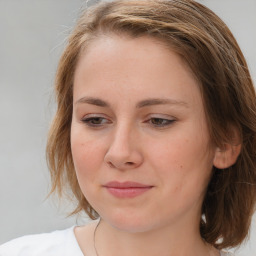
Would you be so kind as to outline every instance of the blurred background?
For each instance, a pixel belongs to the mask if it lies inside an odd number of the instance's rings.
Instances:
[[[72,207],[70,203],[59,203],[56,198],[47,198],[50,186],[50,181],[45,160],[45,148],[47,132],[55,109],[53,91],[54,77],[59,57],[65,45],[65,41],[74,24],[81,10],[96,1],[68,0],[0,0],[0,244],[17,237],[28,234],[47,232],[58,229],[62,229],[89,221],[87,218],[66,217]],[[248,62],[255,83],[256,80],[256,0],[199,0],[214,11],[226,22],[237,39]],[[250,239],[236,252],[238,256],[256,256],[256,218],[255,216],[252,225]]]

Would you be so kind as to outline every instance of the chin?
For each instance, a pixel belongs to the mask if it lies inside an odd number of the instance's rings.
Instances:
[[[101,218],[111,226],[114,228],[124,232],[133,233],[141,233],[149,231],[153,229],[156,225],[156,223],[152,223],[153,217],[149,218],[148,219],[145,215],[143,216],[138,216],[135,214],[132,215],[128,213],[117,213],[110,216],[105,216],[104,214]]]

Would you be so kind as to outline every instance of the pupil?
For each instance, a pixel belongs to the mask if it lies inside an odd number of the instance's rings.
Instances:
[[[102,118],[94,118],[94,123],[98,124],[101,123]]]
[[[158,124],[158,125],[163,123],[163,120],[159,118],[154,118],[153,121],[154,124]]]

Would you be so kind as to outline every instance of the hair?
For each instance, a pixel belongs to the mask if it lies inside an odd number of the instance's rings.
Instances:
[[[74,73],[81,53],[100,36],[109,34],[124,35],[133,38],[147,36],[164,42],[170,49],[180,55],[187,63],[198,80],[204,104],[207,122],[211,139],[216,145],[221,146],[232,141],[231,127],[236,128],[242,147],[241,152],[235,164],[223,171],[213,167],[212,174],[202,206],[202,216],[200,224],[201,235],[204,240],[218,249],[237,246],[246,238],[255,208],[256,196],[256,95],[245,59],[234,37],[223,21],[209,9],[201,4],[191,0],[118,0],[110,2],[101,2],[87,9],[81,16],[69,39],[58,66],[55,85],[57,106],[57,111],[49,133],[47,148],[47,158],[52,180],[52,192],[57,191],[61,196],[68,188],[77,200],[77,206],[73,213],[74,214],[84,210],[93,220],[99,216],[86,200],[79,186],[73,164],[70,141],[70,136],[73,102],[73,85]]]

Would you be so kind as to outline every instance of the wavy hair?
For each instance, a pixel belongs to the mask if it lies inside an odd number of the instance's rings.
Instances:
[[[67,45],[60,60],[56,76],[55,88],[56,92],[57,111],[49,133],[47,148],[47,158],[52,180],[52,192],[57,190],[61,196],[68,187],[77,200],[77,206],[73,213],[84,211],[93,219],[98,216],[94,209],[89,204],[80,189],[76,176],[71,152],[70,137],[73,97],[73,82],[74,74],[81,52],[103,34],[113,33],[119,35],[124,35],[134,38],[144,36],[148,36],[162,41],[172,50],[179,54],[188,64],[199,82],[207,118],[207,123],[212,141],[220,146],[231,141],[230,126],[235,127],[239,134],[242,146],[241,152],[236,163],[223,171],[213,167],[211,179],[202,206],[202,216],[200,226],[201,236],[205,241],[219,249],[239,245],[247,236],[255,206],[256,198],[256,99],[255,92],[245,59],[234,37],[226,25],[219,17],[206,7],[192,0],[117,0],[110,2],[101,2],[89,8],[82,14],[69,38]]]

